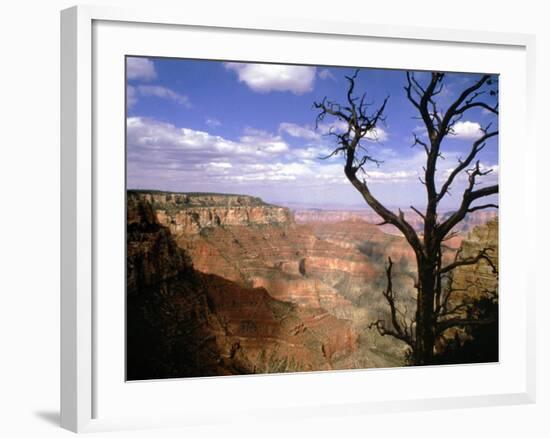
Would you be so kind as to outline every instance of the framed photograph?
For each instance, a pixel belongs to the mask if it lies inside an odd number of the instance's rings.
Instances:
[[[239,418],[304,417],[535,402],[533,268],[523,255],[534,247],[535,229],[521,226],[535,219],[535,146],[532,133],[534,41],[533,36],[291,20],[229,20],[212,15],[86,7],[75,7],[62,12],[62,322],[62,426],[76,432],[225,422]]]

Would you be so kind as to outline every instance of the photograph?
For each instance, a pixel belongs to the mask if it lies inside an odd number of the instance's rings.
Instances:
[[[466,438],[549,437],[550,383],[545,370],[550,367],[550,296],[548,283],[550,235],[544,228],[550,215],[549,141],[544,132],[550,89],[550,28],[544,2],[463,1],[459,4],[438,0],[367,2],[363,0],[299,2],[98,0],[94,4],[34,0],[5,3],[0,30],[3,43],[2,94],[3,150],[2,281],[2,415],[0,438],[60,438],[75,434],[112,438],[332,438],[339,437]]]
[[[126,184],[126,353],[126,379],[130,381],[278,373],[319,372],[381,368],[456,365],[499,362],[499,75],[491,72],[416,71],[352,65],[337,66],[264,63],[253,60],[210,60],[126,55],[125,60],[125,122]]]

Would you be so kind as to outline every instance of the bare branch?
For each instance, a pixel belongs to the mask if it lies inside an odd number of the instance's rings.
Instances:
[[[382,293],[390,307],[391,322],[392,328],[386,328],[384,321],[378,320],[370,324],[369,325],[369,329],[375,327],[382,336],[389,335],[405,342],[410,346],[413,347],[413,340],[411,336],[412,332],[408,330],[406,321],[402,323],[398,321],[397,315],[399,311],[397,308],[395,300],[396,296],[393,290],[392,271],[393,263],[391,257],[388,257],[388,264],[386,270],[386,275],[387,283],[386,290]]]
[[[498,209],[499,207],[498,205],[491,203],[487,204],[484,204],[472,207],[470,207],[467,211],[468,213],[472,213],[472,212],[488,208],[493,208]]]
[[[481,325],[493,324],[497,320],[494,318],[470,319],[468,318],[451,318],[440,321],[436,324],[436,332],[439,334],[452,327],[461,327]]]
[[[465,111],[456,112],[462,104],[474,93],[478,90],[490,79],[490,75],[483,75],[476,83],[469,87],[464,90],[458,97],[448,108],[445,114],[442,119],[439,135],[446,135],[448,132],[448,128],[450,123],[454,116],[458,114],[463,113]]]
[[[413,206],[411,204],[410,208],[415,212],[423,219],[425,220],[425,215],[422,213],[417,209]]]
[[[484,260],[490,265],[494,274],[498,273],[497,268],[487,253],[494,251],[492,248],[484,248],[480,250],[476,256],[466,258],[457,260],[444,267],[441,268],[440,273],[444,274],[453,270],[460,266],[473,265],[477,264],[479,261]]]
[[[439,202],[445,195],[448,191],[456,176],[466,169],[472,162],[478,154],[485,146],[485,142],[490,138],[498,135],[498,131],[491,132],[487,132],[473,143],[469,153],[465,160],[459,161],[459,165],[452,171],[445,182],[442,186],[436,199],[436,202]]]
[[[458,210],[454,212],[451,216],[437,227],[436,234],[439,241],[442,241],[445,237],[466,215],[471,205],[475,200],[492,195],[497,194],[499,190],[499,186],[497,185],[488,186],[477,190],[473,190],[475,183],[475,176],[482,174],[479,170],[470,173],[469,181],[469,185],[465,190],[463,194],[463,198],[460,206]]]
[[[355,82],[359,71],[357,69],[354,74],[346,77],[349,84],[347,92],[347,107],[324,99],[320,102],[314,103],[314,107],[320,110],[317,119],[317,126],[328,114],[346,123],[347,131],[336,135],[339,146],[328,157],[341,153],[345,155],[345,175],[352,184],[361,194],[367,203],[384,221],[397,227],[404,235],[408,241],[419,255],[422,250],[421,243],[414,229],[403,216],[399,216],[388,209],[371,193],[369,186],[365,180],[360,180],[357,176],[358,171],[365,172],[364,166],[369,162],[379,165],[380,161],[367,152],[361,141],[366,135],[377,127],[378,123],[384,121],[384,113],[389,97],[385,98],[379,108],[370,115],[366,114],[365,96],[362,97],[358,108],[357,104],[358,98],[354,97]]]

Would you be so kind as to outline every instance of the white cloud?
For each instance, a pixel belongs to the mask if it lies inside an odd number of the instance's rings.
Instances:
[[[162,86],[156,85],[139,85],[137,89],[140,95],[145,96],[152,96],[173,101],[186,107],[190,109],[191,105],[189,99],[187,96],[180,94],[168,88]]]
[[[284,122],[279,125],[279,132],[282,132],[296,138],[302,138],[308,140],[319,140],[321,137],[320,133],[317,132],[312,128],[308,126],[302,126],[292,123]]]
[[[451,134],[449,138],[468,139],[476,139],[480,137],[483,133],[480,126],[478,122],[464,121],[459,121],[453,126]]]
[[[329,155],[331,151],[328,147],[323,147],[318,146],[314,147],[294,148],[286,157],[290,160],[298,158],[304,162],[308,162],[312,160],[316,160]]]
[[[206,118],[205,122],[206,124],[207,125],[211,127],[217,127],[221,126],[222,123],[217,119],[215,118]]]
[[[348,127],[347,123],[338,119],[332,123],[320,123],[316,129],[307,125],[303,126],[292,123],[284,122],[279,125],[279,132],[282,132],[294,137],[312,141],[316,141],[320,140],[331,132],[340,133],[347,131]],[[367,133],[364,138],[373,141],[386,141],[388,137],[387,132],[381,128],[375,128]]]
[[[137,100],[136,90],[134,86],[128,85],[126,89],[126,94],[127,108],[131,108],[136,104]]]
[[[262,181],[295,181],[302,177],[309,177],[314,176],[314,172],[307,164],[294,162],[292,163],[287,163],[277,162],[275,163],[262,163],[246,165],[241,168],[239,173],[228,176],[224,178],[231,181],[243,182]]]
[[[225,162],[212,162],[208,164],[210,165],[210,167],[222,169],[226,169],[231,168],[233,167],[231,163]]]
[[[366,133],[365,137],[369,140],[376,141],[380,141],[382,142],[387,140],[388,136],[387,132],[383,129],[378,127]]]
[[[254,91],[262,93],[267,93],[271,91],[289,91],[298,95],[303,94],[312,90],[314,84],[316,71],[315,67],[297,66],[285,65],[265,64],[225,63],[226,69],[233,71],[237,74],[239,81],[244,83]]]
[[[335,120],[329,123],[319,123],[317,126],[317,131],[322,135],[326,135],[331,132],[340,133],[347,131],[348,127],[347,123],[341,120]]]
[[[333,75],[331,71],[327,69],[322,69],[318,74],[320,78],[324,80],[329,79],[336,80],[335,76]]]
[[[153,61],[145,58],[130,57],[126,59],[126,69],[127,79],[132,80],[143,80],[148,81],[156,78],[156,72],[155,67]]]
[[[219,161],[221,162],[213,161],[215,162],[201,163],[195,164],[195,168],[198,169],[203,170],[210,174],[227,174],[233,168],[232,164],[226,161]]]
[[[321,134],[325,135],[332,131],[336,133],[342,133],[348,130],[348,124],[342,120],[338,120],[331,123],[322,123],[318,125],[318,130]],[[388,140],[388,134],[383,128],[377,127],[366,133],[364,137],[365,139],[373,141],[380,141],[382,142]]]
[[[224,159],[233,157],[256,157],[260,159],[277,155],[288,150],[288,145],[278,137],[262,131],[247,129],[244,136],[238,141],[233,141],[220,136],[210,134],[206,132],[185,128],[178,128],[172,124],[151,119],[130,116],[127,120],[127,133],[129,149],[139,152],[144,160],[151,159],[152,149],[161,152],[157,156],[161,161],[166,158],[177,157],[193,163],[204,162],[205,158],[213,158]]]
[[[417,171],[413,170],[403,171],[405,170],[386,172],[381,171],[375,170],[377,171],[369,171],[367,174],[367,178],[372,181],[389,182],[395,182],[414,179],[417,175]]]
[[[280,136],[276,136],[264,131],[249,128],[245,128],[245,135],[240,138],[240,140],[243,144],[250,145],[257,148],[257,150],[270,153],[279,153],[288,151],[289,147]]]
[[[184,191],[218,191],[251,194],[274,194],[286,200],[315,197],[322,203],[325,199],[339,200],[338,193],[343,197],[355,193],[344,173],[343,156],[334,157],[329,160],[319,160],[320,156],[330,153],[330,146],[322,143],[290,148],[279,135],[255,129],[248,128],[238,140],[231,140],[221,135],[214,135],[208,132],[178,127],[172,124],[139,117],[128,117],[127,122],[128,164],[128,181],[129,187],[174,189]],[[423,187],[418,180],[427,157],[423,151],[395,150],[387,146],[377,145],[374,155],[384,161],[379,165],[367,163],[365,177],[375,192],[385,194],[388,202],[414,202],[410,199],[424,199]],[[437,180],[439,186],[458,163],[459,152],[446,153],[446,160],[439,160]],[[498,166],[491,163],[481,163],[482,170],[494,169],[492,173],[479,180],[485,185],[498,178]],[[458,199],[467,182],[466,175],[461,175],[455,182],[450,200]]]

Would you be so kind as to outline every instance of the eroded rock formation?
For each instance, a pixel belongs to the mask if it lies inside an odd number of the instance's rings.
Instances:
[[[319,306],[305,307],[272,297],[264,287],[248,286],[211,274],[199,272],[193,266],[185,250],[178,245],[168,228],[158,222],[158,216],[150,200],[137,196],[128,196],[128,281],[127,350],[128,378],[132,380],[141,379],[336,369],[349,366],[355,359],[358,335],[350,321],[337,318]]]

